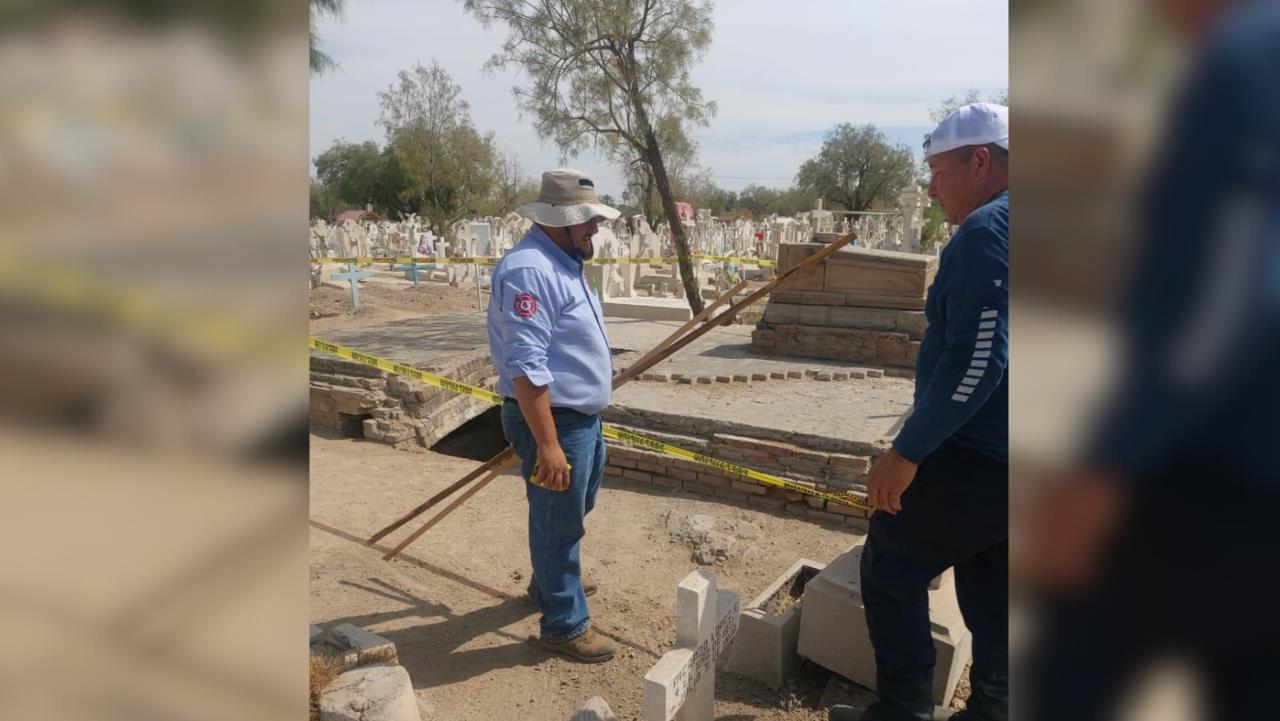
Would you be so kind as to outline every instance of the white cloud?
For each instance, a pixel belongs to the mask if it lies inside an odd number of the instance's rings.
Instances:
[[[694,80],[720,110],[710,126],[699,133],[701,163],[713,169],[719,185],[736,190],[752,182],[781,186],[788,185],[802,162],[817,151],[824,133],[839,122],[895,127],[893,136],[913,145],[930,124],[927,111],[943,99],[973,87],[989,95],[1008,87],[1007,3],[1000,0],[810,0],[802,3],[771,0],[721,0],[715,7],[715,37],[705,59],[694,71]],[[454,0],[348,0],[345,21],[323,20],[319,26],[323,47],[342,65],[335,74],[311,80],[311,148],[313,157],[337,139],[382,141],[377,96],[403,68],[435,59],[460,83],[478,128],[495,132],[501,146],[516,153],[529,175],[558,165],[559,151],[540,142],[528,123],[519,119],[510,89],[522,81],[513,71],[484,74],[481,67],[506,35],[503,27],[485,30]],[[590,156],[571,160],[572,165],[594,175],[602,192],[620,196],[621,182],[618,170]]]

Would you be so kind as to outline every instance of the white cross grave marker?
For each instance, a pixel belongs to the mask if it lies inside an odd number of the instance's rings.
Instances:
[[[738,629],[740,603],[738,594],[728,591],[718,590],[715,575],[699,568],[679,583],[677,591],[677,647],[663,656],[644,677],[642,703],[644,721],[714,721],[714,706],[715,660],[731,643]]]

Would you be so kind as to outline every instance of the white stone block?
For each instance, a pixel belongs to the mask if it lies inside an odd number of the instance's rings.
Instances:
[[[355,653],[359,664],[379,662],[398,662],[397,652],[394,643],[382,637],[349,623],[344,623],[333,628],[330,633],[331,640],[345,652]]]
[[[764,608],[775,594],[788,592],[790,585],[800,581],[802,574],[812,576],[822,569],[825,565],[806,559],[800,559],[769,586],[742,612],[727,666],[728,670],[761,681],[774,688],[780,688],[796,667],[798,660],[797,650],[803,604],[798,602],[779,615],[771,615]]]
[[[363,667],[346,672],[337,677],[322,693],[319,704],[321,721],[421,721],[418,705],[408,674],[402,666],[383,664]]]
[[[607,702],[599,696],[595,696],[590,699],[572,715],[569,721],[617,721],[617,717],[613,712]]]
[[[851,549],[834,560],[806,586],[798,649],[800,655],[867,688],[876,689],[874,651],[869,638],[862,599],[859,565],[865,539],[861,537]],[[971,635],[963,623],[953,585],[944,583],[942,588],[928,591],[931,629],[937,657],[933,682],[934,704],[947,705],[971,653]]]

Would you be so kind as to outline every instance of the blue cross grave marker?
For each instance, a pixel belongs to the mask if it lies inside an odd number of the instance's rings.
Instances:
[[[362,311],[362,305],[360,299],[358,283],[360,279],[375,275],[375,273],[368,271],[357,271],[354,263],[348,263],[348,272],[344,273],[335,273],[330,277],[334,280],[346,280],[350,282],[351,286],[352,301],[354,310],[357,313]]]
[[[434,263],[419,264],[416,256],[410,256],[408,265],[396,265],[391,268],[395,271],[406,271],[406,276],[410,276],[415,286],[419,284],[418,270],[432,270],[436,267]]]

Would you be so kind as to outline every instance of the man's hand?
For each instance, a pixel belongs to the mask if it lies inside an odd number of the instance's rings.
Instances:
[[[539,444],[537,450],[537,468],[536,472],[538,484],[550,490],[567,490],[570,484],[570,468],[565,455],[559,443],[545,445]]]
[[[1079,471],[1064,477],[1053,484],[1031,515],[1030,541],[1032,570],[1040,581],[1052,588],[1062,591],[1078,590],[1091,581],[1097,569],[1100,555],[1121,520],[1128,498],[1128,493],[1117,479],[1101,473]]]
[[[876,508],[894,515],[902,509],[901,496],[914,479],[918,466],[892,448],[877,460],[868,474],[867,485],[869,503]]]

